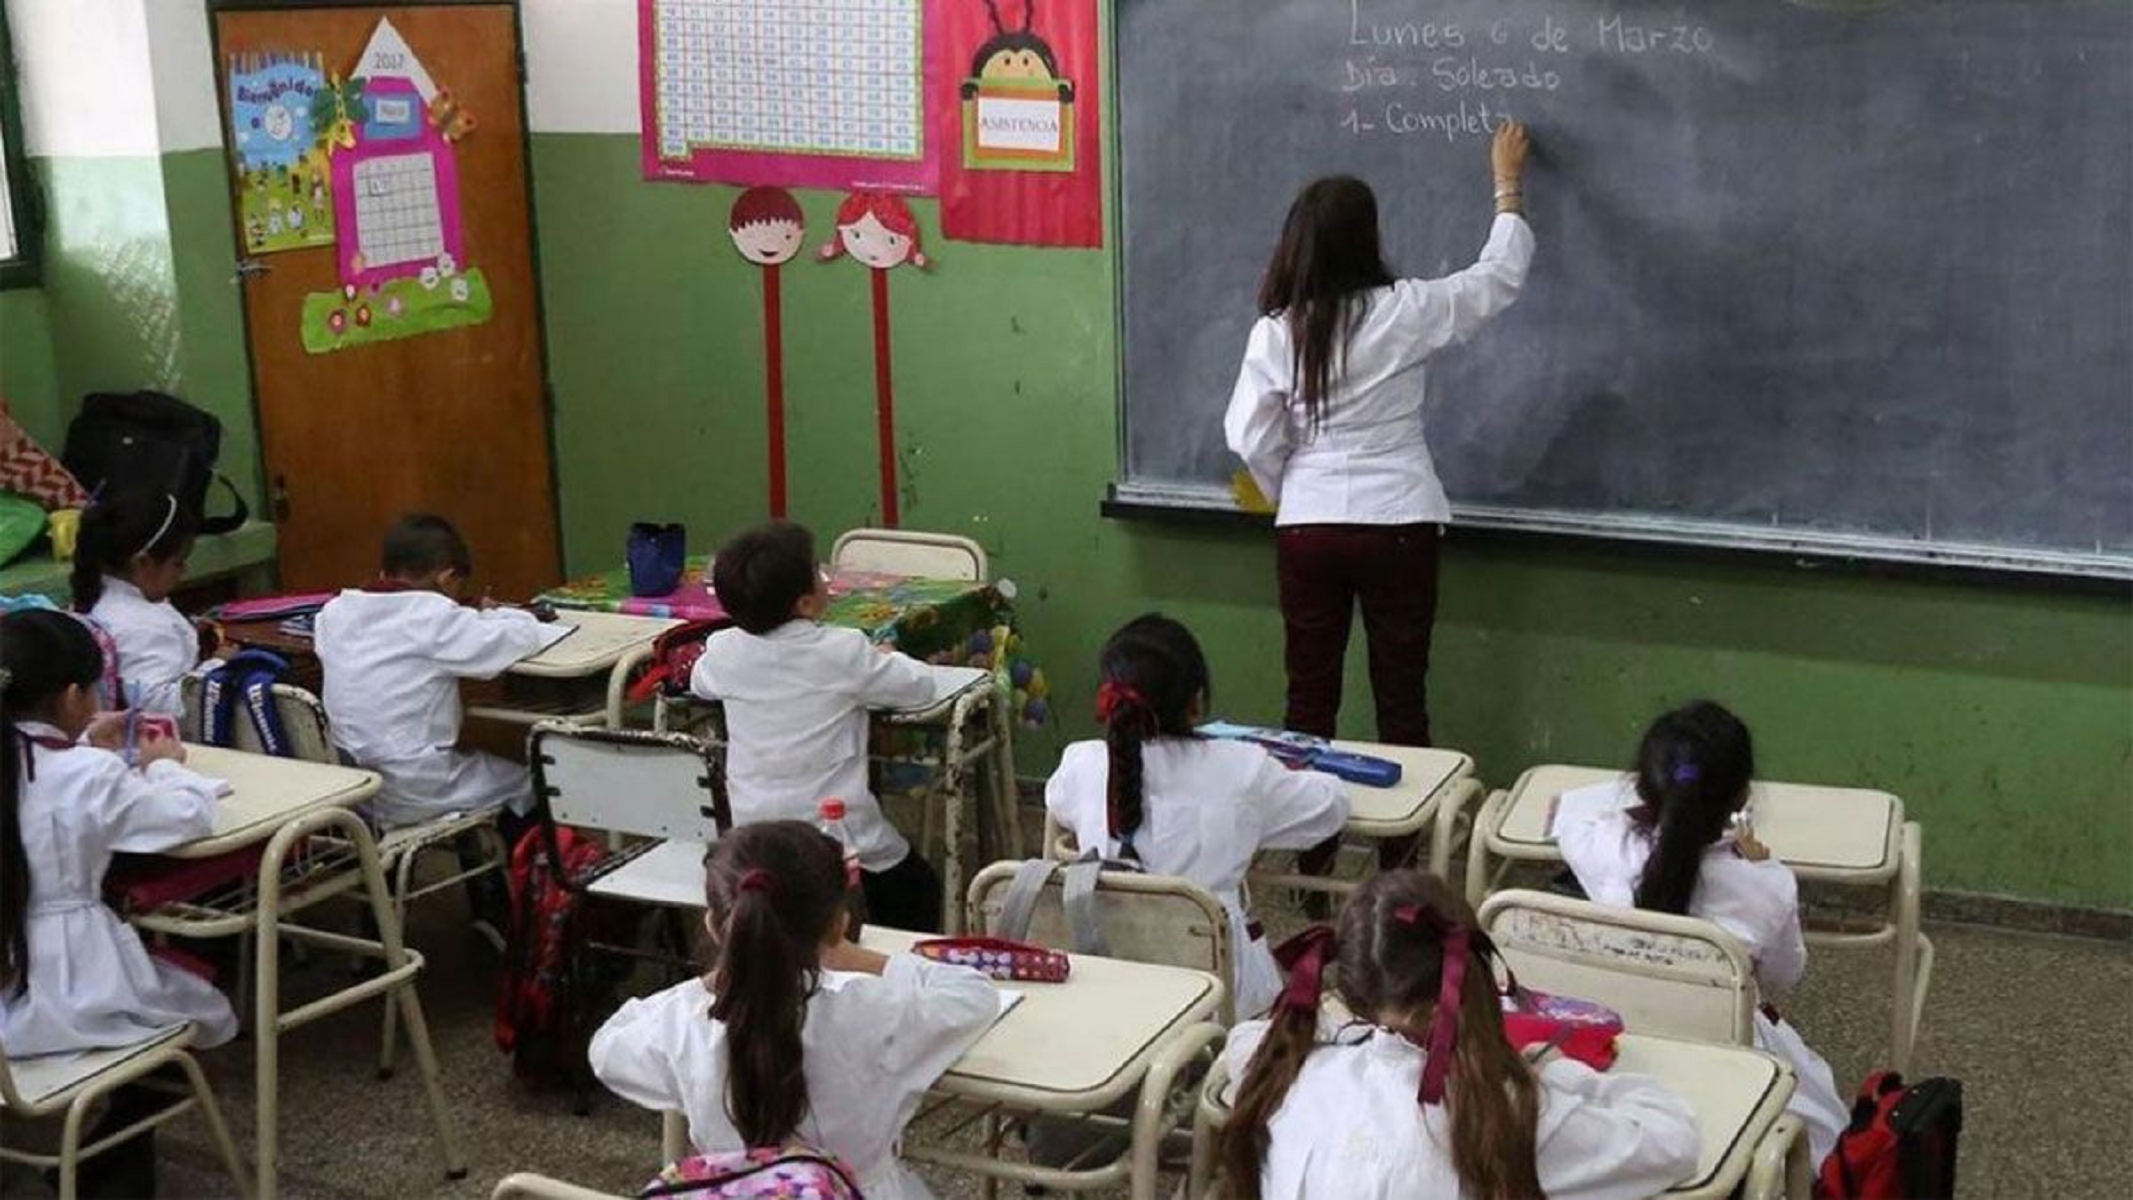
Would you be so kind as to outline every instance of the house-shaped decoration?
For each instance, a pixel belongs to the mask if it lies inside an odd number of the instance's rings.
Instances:
[[[435,89],[426,71],[388,20],[382,20],[355,73],[363,81],[367,115],[355,131],[355,146],[332,155],[339,274],[344,284],[366,287],[436,268],[448,274],[465,260],[454,147],[428,118],[427,104]]]

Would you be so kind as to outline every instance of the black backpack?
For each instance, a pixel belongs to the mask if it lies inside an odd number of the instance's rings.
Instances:
[[[64,465],[92,495],[138,487],[170,493],[195,517],[203,534],[224,534],[239,528],[250,515],[247,504],[228,479],[215,471],[222,431],[219,419],[173,396],[146,390],[128,394],[102,393],[88,395],[69,428],[63,456]],[[218,480],[228,493],[235,511],[209,518],[205,510],[210,485]]]

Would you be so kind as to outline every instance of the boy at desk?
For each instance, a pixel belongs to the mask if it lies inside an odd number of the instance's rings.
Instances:
[[[846,801],[845,827],[858,854],[869,920],[892,927],[937,932],[942,918],[939,875],[888,821],[867,781],[869,710],[917,707],[935,702],[964,680],[958,675],[874,645],[861,631],[822,624],[829,602],[826,577],[817,565],[812,533],[797,524],[775,522],[741,533],[719,550],[712,569],[715,592],[736,627],[713,633],[691,675],[692,694],[724,704],[729,743],[727,770],[731,806],[737,823],[785,819],[814,820],[822,800],[834,797]]]
[[[386,830],[446,816],[501,807],[499,829],[510,846],[528,822],[534,796],[527,768],[486,753],[456,749],[462,721],[460,679],[490,679],[566,637],[572,626],[542,622],[529,612],[490,604],[469,607],[459,599],[472,570],[471,552],[461,534],[443,517],[418,513],[399,519],[385,534],[380,578],[360,588],[344,590],[317,614],[313,642],[324,673],[324,700],[336,745],[357,763],[380,774],[383,784],[369,811],[374,822]]]

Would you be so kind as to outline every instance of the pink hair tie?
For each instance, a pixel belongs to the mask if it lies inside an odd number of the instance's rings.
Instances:
[[[774,879],[769,871],[759,868],[749,870],[740,877],[736,889],[739,893],[760,892],[767,893],[772,890]]]

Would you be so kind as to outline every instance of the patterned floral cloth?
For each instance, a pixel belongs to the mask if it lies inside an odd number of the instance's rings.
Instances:
[[[841,571],[832,576],[827,623],[858,629],[875,641],[934,664],[978,667],[997,671],[1014,696],[1015,711],[1024,724],[1041,725],[1049,720],[1049,684],[1042,670],[1027,656],[1021,635],[1015,631],[1011,589],[995,584]],[[665,596],[640,598],[631,595],[625,568],[575,580],[536,598],[560,609],[588,610],[688,620],[726,621],[725,611],[705,580],[706,558],[690,558],[678,589]]]
[[[854,1171],[841,1161],[798,1144],[781,1149],[764,1148],[689,1157],[669,1165],[641,1190],[641,1196],[689,1197],[693,1200],[760,1198],[779,1200],[861,1200]]]

